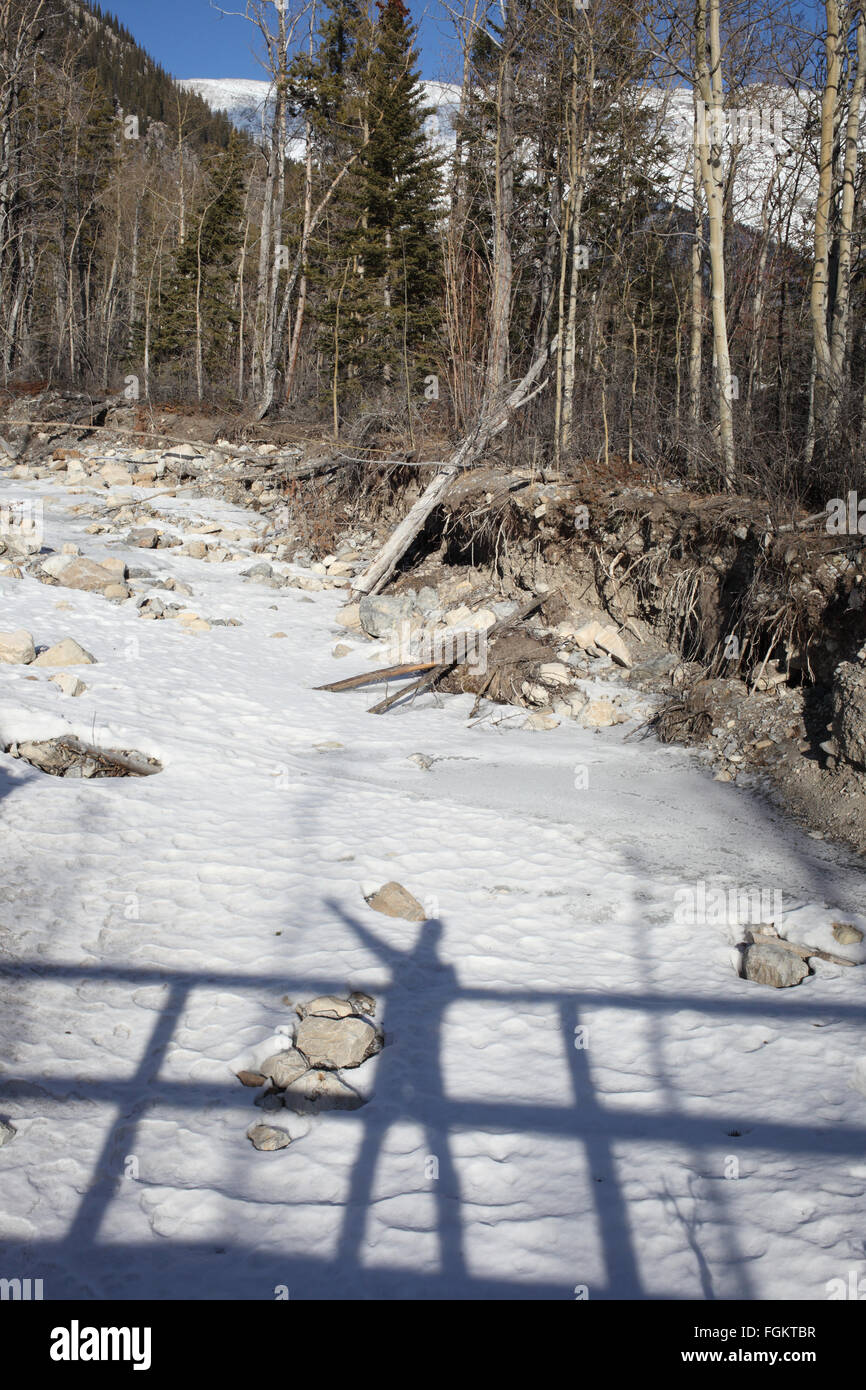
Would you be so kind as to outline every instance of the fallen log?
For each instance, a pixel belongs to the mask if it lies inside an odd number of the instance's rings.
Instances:
[[[389,666],[314,688],[316,691],[337,692],[357,688],[385,680],[428,670],[436,666],[437,662],[414,662]]]
[[[448,673],[466,663],[468,658],[454,659],[435,665],[419,680],[408,687],[404,687],[368,710],[369,713],[380,714],[384,713],[403,699],[410,696],[415,697],[435,685],[438,680]],[[485,630],[485,640],[489,645],[511,627],[524,619],[551,596],[534,596],[513,614],[497,622]]]
[[[537,388],[535,384],[556,346],[556,338],[545,353],[536,360],[524,377],[503,402],[483,414],[475,428],[463,441],[447,462],[442,472],[436,475],[392,534],[366,572],[354,581],[353,589],[356,594],[376,593],[385,585],[431,513],[448,491],[454,479],[482,454],[492,439],[507,427],[515,411],[529,402],[546,385],[546,379]]]

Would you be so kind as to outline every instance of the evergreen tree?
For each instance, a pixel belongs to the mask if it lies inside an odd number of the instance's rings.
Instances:
[[[212,155],[206,167],[205,187],[200,206],[190,219],[186,237],[179,250],[160,309],[159,329],[154,346],[155,361],[190,361],[200,334],[203,368],[212,373],[223,364],[238,322],[233,303],[233,283],[242,236],[243,200],[245,177],[245,144],[236,134],[231,135],[226,153]]]
[[[441,283],[436,223],[441,161],[431,152],[423,131],[428,114],[416,64],[416,32],[403,0],[379,0],[376,27],[353,0],[336,0],[321,28],[314,62],[299,64],[313,127],[319,164],[325,178],[354,156],[355,161],[332,210],[311,248],[311,281],[318,291],[319,349],[330,383],[336,371],[342,399],[427,373],[436,329]]]

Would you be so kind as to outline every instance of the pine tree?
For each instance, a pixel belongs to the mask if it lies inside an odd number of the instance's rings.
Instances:
[[[352,0],[337,0],[321,28],[314,62],[303,65],[307,111],[311,111],[318,163],[325,177],[354,155],[355,162],[311,249],[310,279],[317,292],[320,354],[330,384],[336,377],[343,402],[400,381],[411,389],[416,377],[429,372],[441,291],[437,221],[441,161],[431,153],[423,130],[428,116],[416,63],[416,32],[403,0],[379,0],[376,27]]]

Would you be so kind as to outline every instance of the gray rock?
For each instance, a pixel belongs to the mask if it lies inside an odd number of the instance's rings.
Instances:
[[[353,1006],[356,1013],[373,1016],[375,1012],[375,1002],[373,998],[366,993],[354,991],[349,996],[349,1001]]]
[[[14,1126],[5,1123],[0,1120],[0,1148],[7,1144],[12,1142],[17,1132]]]
[[[279,1150],[288,1147],[291,1142],[291,1136],[286,1132],[268,1125],[257,1123],[247,1131],[247,1136],[257,1150],[268,1152]]]
[[[381,1039],[376,1029],[364,1019],[355,1016],[339,1019],[310,1016],[302,1020],[296,1038],[296,1047],[308,1058],[311,1067],[332,1070],[357,1067],[381,1049]]]
[[[861,770],[866,770],[866,666],[859,663],[841,663],[836,669],[832,695],[833,731],[840,756],[845,760]]]
[[[362,629],[371,637],[383,637],[398,630],[400,623],[409,620],[417,605],[413,595],[377,595],[363,595],[359,603],[359,618]]]
[[[799,984],[810,972],[808,965],[801,957],[780,947],[770,944],[753,944],[747,946],[743,954],[743,974],[745,978],[754,982],[776,988],[790,987]]]
[[[301,1018],[309,1016],[325,1017],[334,1019],[352,1016],[355,1011],[350,1001],[336,996],[321,996],[314,999],[307,1004],[298,1006],[298,1013]]]
[[[294,1048],[273,1055],[264,1061],[258,1069],[265,1077],[269,1078],[275,1089],[283,1090],[300,1076],[308,1070],[309,1065],[306,1058]]]

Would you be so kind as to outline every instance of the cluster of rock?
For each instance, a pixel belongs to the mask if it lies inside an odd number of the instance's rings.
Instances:
[[[814,946],[793,942],[781,937],[773,924],[769,924],[746,930],[744,941],[739,944],[741,976],[749,981],[773,988],[786,988],[796,986],[813,973],[813,962],[825,961],[846,967],[854,967],[859,963],[851,958],[835,954]],[[833,926],[833,938],[842,946],[861,946],[864,936],[863,932],[852,924],[836,922]]]
[[[587,728],[607,727],[650,712],[651,703],[636,707],[624,685],[636,668],[632,645],[644,646],[639,631],[628,640],[609,618],[586,607],[552,627],[531,619],[524,630],[532,640],[519,655],[519,678],[509,687],[508,702],[531,710],[523,727],[534,731],[555,728],[563,718],[574,719]],[[367,595],[343,607],[336,621],[355,635],[389,643],[385,659],[393,662],[446,659],[462,643],[470,654],[480,648],[481,637],[519,609],[516,599],[491,599],[484,585],[469,577],[451,576],[418,588],[404,588],[395,593]],[[582,682],[592,683],[609,680],[609,690],[600,697],[584,690]],[[340,646],[334,654],[342,657],[347,649]],[[669,658],[669,668],[677,663]]]
[[[36,648],[33,636],[27,629],[19,629],[9,632],[0,632],[0,664],[21,665],[39,668],[55,668],[95,664],[95,658],[72,638],[67,638],[49,647]],[[50,678],[64,695],[73,697],[83,694],[87,687],[78,677],[64,670],[55,672]]]
[[[346,997],[322,996],[295,1007],[299,1022],[294,1028],[290,1045],[260,1062],[255,1070],[242,1069],[235,1074],[244,1086],[262,1089],[255,1103],[272,1116],[285,1109],[298,1114],[315,1114],[325,1110],[354,1110],[366,1103],[366,1096],[342,1076],[342,1072],[356,1070],[381,1050],[384,1041],[381,1029],[370,1021],[375,1012],[375,1003],[369,995],[354,991]],[[291,1134],[275,1120],[268,1122],[256,1121],[246,1133],[256,1150],[269,1151],[285,1148],[291,1143]]]

